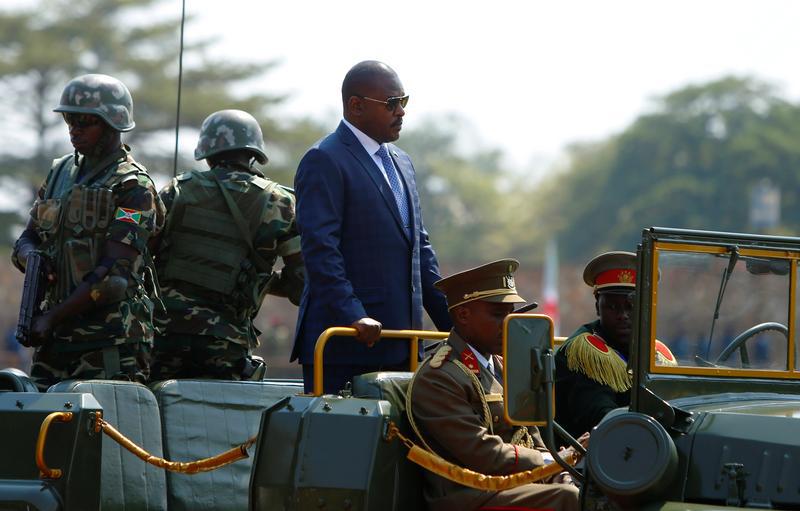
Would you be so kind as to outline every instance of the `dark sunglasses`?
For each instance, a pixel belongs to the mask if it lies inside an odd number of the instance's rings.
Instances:
[[[64,113],[63,118],[68,126],[76,128],[86,128],[100,123],[101,119],[95,115],[87,114]]]
[[[357,97],[374,102],[381,103],[385,105],[387,110],[394,112],[397,108],[398,104],[405,109],[409,99],[409,95],[401,96],[396,96],[388,97],[385,101],[372,98],[364,96],[357,95]]]

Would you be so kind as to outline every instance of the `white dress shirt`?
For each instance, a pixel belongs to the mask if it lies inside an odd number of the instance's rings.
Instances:
[[[489,355],[488,359],[479,352],[471,345],[467,343],[467,345],[475,355],[479,363],[486,369],[494,376],[493,358]]]
[[[353,133],[380,170],[387,183],[391,186],[387,174],[387,172],[380,157],[375,153],[380,149],[381,145],[345,119],[341,120]],[[397,170],[398,177],[398,181],[404,193],[406,192],[404,182],[400,174],[399,170]],[[387,147],[387,151],[391,154],[391,150]]]

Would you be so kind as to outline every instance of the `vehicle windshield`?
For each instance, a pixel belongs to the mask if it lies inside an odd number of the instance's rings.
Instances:
[[[694,246],[664,243],[656,247],[655,261],[659,276],[654,283],[652,321],[654,337],[666,345],[675,357],[678,366],[667,366],[654,360],[650,368],[655,372],[748,376],[765,376],[790,377],[796,363],[789,350],[794,351],[795,342],[789,338],[794,332],[794,301],[796,257],[785,252],[715,246]]]

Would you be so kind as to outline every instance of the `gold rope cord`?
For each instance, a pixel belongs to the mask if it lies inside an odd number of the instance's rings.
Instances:
[[[491,412],[482,386],[476,375],[459,360],[453,360],[456,366],[464,372],[470,380],[481,401],[484,415],[484,425],[490,433],[494,435]],[[410,381],[405,395],[406,413],[410,426],[417,437],[428,451],[433,452],[433,450],[425,440],[419,429],[413,416],[411,399],[413,386],[416,378],[422,368],[425,364],[430,362],[435,355],[431,355],[424,360],[417,371],[414,372]],[[521,445],[530,446],[523,444],[516,444]],[[525,429],[526,434],[528,429]]]
[[[487,491],[502,491],[530,483],[536,483],[551,477],[561,472],[563,468],[556,462],[540,467],[505,476],[488,476],[453,464],[419,447],[401,434],[394,423],[390,423],[389,428],[388,439],[399,438],[409,449],[408,459],[433,473],[449,480],[475,489]],[[564,460],[573,467],[577,461],[577,455],[573,454],[571,458]]]
[[[248,457],[247,449],[255,443],[257,437],[253,437],[240,445],[215,456],[191,462],[178,462],[166,460],[152,455],[131,441],[102,418],[97,418],[96,430],[101,430],[123,447],[147,463],[174,472],[189,474],[211,471]]]

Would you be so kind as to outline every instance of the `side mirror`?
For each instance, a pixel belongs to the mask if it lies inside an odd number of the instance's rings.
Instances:
[[[522,314],[510,314],[505,318],[503,330],[504,390],[504,411],[506,420],[514,425],[537,426],[547,426],[554,395],[548,396],[545,383],[547,376],[545,354],[552,354],[554,343],[554,326],[551,318],[544,315]]]

